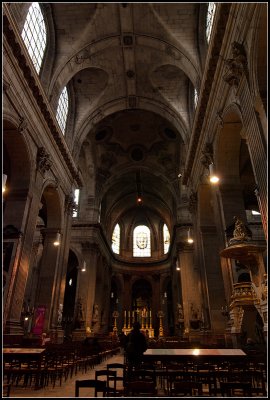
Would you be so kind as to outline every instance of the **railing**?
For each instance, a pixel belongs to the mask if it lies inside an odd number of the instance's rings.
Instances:
[[[233,293],[231,297],[232,303],[231,302],[231,307],[248,305],[255,305],[259,303],[259,300],[253,287],[252,282],[244,282],[240,283],[236,283],[234,284]]]

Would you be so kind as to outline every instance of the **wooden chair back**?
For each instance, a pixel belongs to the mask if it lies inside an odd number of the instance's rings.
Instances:
[[[80,397],[79,394],[80,387],[81,388],[94,388],[95,390],[95,397],[97,397],[97,393],[101,392],[102,393],[102,397],[105,397],[106,395],[106,391],[107,385],[105,381],[101,381],[96,379],[89,379],[87,380],[76,380],[75,383],[75,397]]]

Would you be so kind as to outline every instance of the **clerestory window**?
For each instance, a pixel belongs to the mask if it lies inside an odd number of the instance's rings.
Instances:
[[[164,254],[167,254],[169,250],[170,242],[170,234],[168,228],[166,224],[164,224],[163,227],[163,238],[164,250]]]
[[[207,41],[209,44],[212,29],[215,12],[216,8],[216,4],[211,2],[212,3],[208,3],[207,17],[206,24],[206,35]]]
[[[56,118],[61,129],[63,134],[65,134],[66,125],[68,112],[69,104],[68,94],[67,89],[65,86],[59,98],[56,116]]]
[[[38,74],[40,71],[42,62],[46,46],[46,38],[47,40],[46,28],[43,16],[38,2],[33,2],[29,9],[25,22],[21,36],[25,44],[28,51],[30,57]]]
[[[112,249],[114,253],[119,254],[120,254],[120,228],[119,224],[116,224],[116,225],[113,232],[112,237]]]
[[[133,234],[133,256],[136,257],[150,257],[151,255],[151,243],[150,230],[147,226],[143,225],[139,225],[134,229]]]

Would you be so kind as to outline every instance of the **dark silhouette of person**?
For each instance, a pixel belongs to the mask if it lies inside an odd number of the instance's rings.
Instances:
[[[141,363],[143,354],[147,349],[147,341],[145,336],[140,330],[141,326],[139,322],[134,322],[132,331],[127,335],[127,343],[125,348],[126,352],[127,360],[129,365],[137,367]]]
[[[257,352],[258,350],[257,344],[255,342],[252,338],[248,337],[246,341],[246,343],[244,347],[243,348],[244,351],[248,354],[252,354]]]

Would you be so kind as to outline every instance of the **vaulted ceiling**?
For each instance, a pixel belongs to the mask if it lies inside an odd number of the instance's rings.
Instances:
[[[51,30],[48,37],[51,50],[44,65],[51,66],[43,74],[47,79],[47,93],[51,103],[56,105],[60,94],[64,86],[68,87],[71,94],[72,121],[66,136],[67,143],[82,172],[84,184],[91,186],[90,180],[94,178],[99,182],[92,189],[92,195],[100,195],[100,201],[107,204],[108,210],[118,201],[124,212],[133,204],[128,199],[135,198],[138,191],[138,178],[144,194],[148,200],[143,204],[156,208],[160,212],[163,207],[164,217],[170,219],[175,212],[175,206],[180,197],[179,192],[180,188],[178,176],[184,163],[185,147],[189,140],[194,112],[194,88],[199,89],[207,45],[205,35],[206,15],[207,3],[41,3]]]

